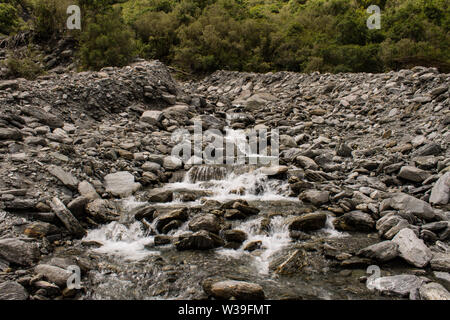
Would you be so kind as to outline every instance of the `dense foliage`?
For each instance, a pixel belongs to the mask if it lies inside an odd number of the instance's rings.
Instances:
[[[278,70],[336,72],[378,72],[416,65],[438,66],[442,71],[449,72],[450,58],[450,11],[447,0],[216,0],[71,0],[70,4],[77,3],[82,7],[82,31],[70,33],[79,39],[82,68],[98,69],[108,65],[124,65],[137,56],[145,58],[156,58],[188,72],[203,73],[223,69],[264,72]],[[64,32],[67,4],[66,0],[20,0],[30,2],[33,8],[35,30],[44,39]],[[3,0],[0,4],[0,33],[8,34],[15,31],[20,23],[13,4],[16,0]],[[372,3],[382,8],[381,30],[369,30],[365,23],[370,14],[366,10]]]

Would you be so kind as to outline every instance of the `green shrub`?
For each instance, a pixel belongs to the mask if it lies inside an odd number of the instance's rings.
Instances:
[[[5,65],[8,69],[8,74],[7,76],[15,78],[25,78],[29,80],[34,80],[35,78],[43,73],[42,69],[38,64],[33,61],[31,57],[27,57],[21,58],[12,57],[5,60]]]
[[[7,35],[16,30],[16,29],[19,24],[19,20],[18,13],[14,6],[8,3],[0,3],[0,34],[5,34]]]
[[[123,66],[129,63],[135,55],[136,51],[136,43],[133,31],[124,23],[119,9],[111,9],[106,12],[101,14],[96,14],[88,18],[85,28],[80,37],[80,52],[81,64],[83,68],[98,70],[106,66]]]

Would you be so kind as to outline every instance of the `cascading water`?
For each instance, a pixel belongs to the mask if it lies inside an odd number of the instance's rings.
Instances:
[[[164,270],[148,262],[157,257],[175,259],[188,259],[189,268],[196,271],[192,274],[180,275],[179,291],[185,291],[166,295],[166,297],[190,297],[189,292],[191,287],[198,284],[203,273],[198,273],[200,265],[211,265],[202,272],[208,273],[209,268],[220,269],[219,273],[228,273],[227,265],[233,265],[244,274],[262,279],[269,279],[271,263],[276,255],[289,247],[292,243],[288,227],[289,214],[286,210],[295,210],[301,203],[297,198],[289,197],[290,189],[286,179],[279,179],[268,175],[266,168],[260,165],[198,165],[190,168],[181,182],[168,183],[162,188],[174,192],[173,202],[153,204],[159,210],[171,210],[181,207],[193,207],[201,210],[205,200],[215,200],[223,203],[230,200],[242,199],[261,210],[259,215],[251,216],[244,220],[232,221],[231,228],[245,232],[247,238],[238,249],[219,248],[212,251],[177,252],[172,244],[155,246],[155,234],[150,235],[141,222],[135,221],[131,211],[136,207],[147,204],[130,198],[122,200],[122,215],[118,221],[110,223],[88,233],[84,240],[99,242],[102,246],[92,250],[96,253],[106,255],[109,261],[116,261],[118,267],[124,270],[134,268],[143,268],[142,262],[153,273],[154,279],[147,288],[141,288],[142,284],[138,282],[131,286],[128,279],[134,279],[134,274],[126,276],[114,273],[110,275],[102,273],[94,275],[94,281],[102,282],[102,276],[112,283],[109,287],[124,293],[112,294],[113,297],[125,297],[131,292],[141,298],[154,297],[160,286],[164,287],[167,275]],[[318,232],[328,238],[342,237],[343,234],[335,230],[332,223],[332,218],[328,217],[325,228]],[[189,231],[188,222],[184,222],[180,227],[167,233],[173,238]],[[175,194],[187,191],[199,194],[199,198],[184,202]],[[244,132],[228,129],[227,139],[237,142],[243,139]],[[110,297],[107,285],[100,284],[99,297]],[[243,249],[252,242],[260,242],[260,248],[252,252]],[[268,226],[261,231],[262,220],[274,212],[279,213],[270,217]],[[150,225],[150,229],[156,230],[157,218]]]

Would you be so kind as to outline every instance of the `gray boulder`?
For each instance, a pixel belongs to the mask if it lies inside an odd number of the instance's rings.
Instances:
[[[426,266],[430,261],[433,255],[431,251],[425,244],[422,240],[417,237],[413,230],[405,228],[399,231],[392,241],[398,245],[399,256],[409,263],[417,267],[422,268]]]
[[[450,192],[450,172],[446,172],[443,176],[440,177],[433,187],[431,193],[429,201],[432,204],[444,205],[448,203],[449,202]]]
[[[109,192],[115,196],[126,197],[130,196],[141,187],[140,183],[136,183],[134,176],[130,173],[126,171],[122,171],[110,174],[109,174],[104,177],[105,183],[105,188],[107,192]]]
[[[420,297],[424,300],[450,300],[450,293],[440,284],[435,282],[431,282],[431,283],[424,284],[420,287],[419,291]]]
[[[383,241],[360,250],[357,255],[373,259],[384,262],[391,260],[395,258],[399,255],[398,244],[391,241]]]

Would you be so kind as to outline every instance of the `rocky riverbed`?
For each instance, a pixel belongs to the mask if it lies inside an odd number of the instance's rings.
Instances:
[[[105,68],[98,72],[50,74],[33,81],[21,79],[0,81],[0,299],[364,299],[450,299],[450,111],[449,74],[438,73],[437,69],[420,67],[382,74],[301,74],[286,72],[260,74],[219,71],[199,81],[176,82],[162,63],[155,61],[141,61],[124,68]],[[279,163],[275,165],[250,164],[205,164],[196,156],[183,161],[171,155],[177,142],[172,139],[173,133],[182,128],[193,134],[195,122],[201,122],[204,130],[213,129],[231,142],[243,137],[248,130],[279,130]],[[80,287],[69,286],[78,268],[81,276]]]

